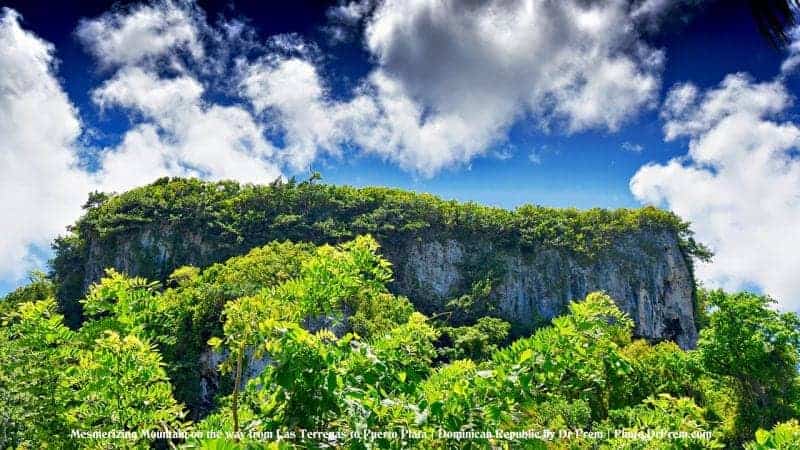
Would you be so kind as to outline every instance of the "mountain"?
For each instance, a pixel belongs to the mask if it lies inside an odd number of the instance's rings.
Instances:
[[[693,288],[692,259],[711,255],[692,239],[689,226],[673,214],[653,208],[583,211],[526,206],[511,211],[394,189],[319,185],[314,178],[302,183],[291,180],[263,186],[168,178],[122,194],[91,194],[84,215],[58,240],[50,278],[41,273],[0,301],[0,417],[0,447],[117,448],[122,441],[108,429],[124,433],[130,448],[585,448],[788,448],[800,441],[800,379],[797,375],[800,343],[800,317],[777,311],[770,296]],[[534,433],[555,430],[559,437]]]
[[[272,241],[338,243],[369,233],[381,244],[383,254],[393,264],[394,282],[389,286],[394,293],[407,296],[417,309],[429,315],[444,315],[455,325],[473,323],[482,316],[497,316],[511,323],[514,334],[523,335],[566,311],[568,303],[598,289],[604,291],[635,321],[635,334],[653,340],[675,340],[683,349],[695,346],[697,335],[692,257],[708,257],[707,251],[692,240],[689,225],[673,214],[653,208],[584,211],[528,206],[510,210],[444,200],[431,195],[386,188],[358,188],[317,184],[314,179],[299,183],[293,180],[265,185],[243,185],[230,181],[211,183],[195,179],[163,178],[150,185],[119,194],[93,194],[85,206],[85,214],[54,244],[53,277],[59,287],[58,298],[68,322],[76,326],[82,317],[78,300],[108,267],[132,275],[165,282],[175,269],[188,265],[206,267]]]

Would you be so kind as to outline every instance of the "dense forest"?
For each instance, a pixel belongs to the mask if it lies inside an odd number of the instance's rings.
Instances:
[[[436,197],[380,188],[359,189],[293,182],[259,186],[172,179],[119,195],[94,194],[87,203],[86,215],[57,243],[52,274],[33,273],[30,282],[0,300],[0,448],[474,448],[633,449],[710,448],[787,449],[800,447],[800,317],[775,311],[769,296],[698,288],[694,291],[699,338],[696,349],[684,350],[671,341],[649,342],[633,335],[634,323],[607,294],[598,291],[574,300],[559,317],[526,334],[514,333],[510,324],[490,312],[453,321],[451,316],[492,287],[478,282],[440,313],[423,315],[412,300],[392,291],[393,266],[384,256],[396,238],[424,233],[469,235],[479,230],[494,236],[496,245],[562,249],[589,259],[606,250],[611,237],[645,228],[668,228],[679,234],[686,257],[709,258],[709,251],[692,240],[689,226],[674,215],[657,209],[576,211],[527,206],[512,211],[440,200]],[[196,230],[213,230],[227,260],[171,268],[168,262],[142,270],[148,277],[126,275],[109,267],[97,282],[83,287],[87,266],[114,239],[124,240],[134,228],[154,223],[169,224],[187,235]]]

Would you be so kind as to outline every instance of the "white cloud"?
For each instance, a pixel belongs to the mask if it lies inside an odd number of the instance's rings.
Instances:
[[[205,99],[206,88],[194,70],[219,77],[224,72],[217,59],[240,44],[246,33],[240,22],[222,23],[217,31],[206,24],[204,16],[193,4],[164,1],[147,5],[140,5],[125,11],[108,13],[94,19],[82,21],[77,32],[102,67],[117,67],[113,76],[92,92],[92,100],[102,108],[118,107],[132,113],[133,127],[124,134],[121,144],[104,150],[100,159],[100,170],[94,176],[104,190],[121,190],[130,188],[160,176],[195,176],[210,179],[235,179],[246,182],[269,182],[281,175],[275,147],[266,139],[264,126],[240,105],[221,105]],[[181,64],[178,54],[187,50],[195,61],[191,64]],[[215,45],[209,58],[202,44],[204,37]],[[288,45],[293,41],[287,37],[274,45]],[[172,70],[160,70],[165,66]]]
[[[95,19],[81,21],[76,31],[77,35],[100,62],[105,67],[146,62],[178,50],[186,50],[193,58],[200,58],[205,54],[198,29],[204,22],[202,15],[189,3],[177,3],[167,0],[149,5],[139,5],[124,11],[109,12]]]
[[[121,143],[100,150],[97,170],[91,173],[76,167],[76,143],[81,133],[81,120],[53,75],[53,47],[20,28],[15,13],[4,12],[1,54],[4,73],[0,95],[4,194],[19,223],[3,225],[0,271],[7,271],[25,256],[30,243],[44,244],[77,216],[86,193],[92,189],[121,190],[167,175],[192,175],[212,179],[229,178],[257,182],[272,181],[284,169],[304,171],[321,155],[344,156],[344,150],[376,155],[422,176],[431,176],[448,167],[468,165],[473,158],[505,146],[506,132],[518,120],[530,120],[548,130],[576,131],[594,128],[613,131],[652,103],[657,92],[663,55],[639,40],[627,0],[543,2],[528,0],[472,3],[427,0],[342,3],[335,16],[340,24],[365,28],[365,45],[376,64],[347,100],[336,99],[329,93],[318,65],[317,48],[289,34],[275,37],[263,44],[254,43],[254,32],[237,20],[209,26],[203,12],[191,1],[167,0],[119,8],[93,19],[81,20],[76,33],[108,78],[92,92],[92,99],[101,109],[118,108],[129,113],[132,125],[121,137]],[[250,102],[250,106],[219,102],[218,96],[230,98],[231,88]]]
[[[197,40],[200,33],[175,4],[167,2],[135,9],[128,15],[113,12],[95,20],[82,22],[79,33],[104,67],[116,67],[113,76],[92,92],[92,99],[102,108],[119,107],[131,112],[134,125],[123,135],[121,144],[103,150],[100,154],[97,171],[91,173],[78,166],[77,155],[82,126],[78,113],[55,78],[53,46],[21,28],[18,15],[9,9],[3,10],[0,23],[0,126],[0,194],[6,217],[0,228],[0,278],[17,280],[35,265],[42,265],[35,256],[80,215],[82,205],[91,190],[121,191],[169,175],[196,176],[211,179],[236,179],[247,182],[269,182],[281,175],[274,148],[265,138],[263,126],[244,107],[221,105],[206,101],[204,84],[181,67],[177,76],[156,75],[154,58],[168,57],[177,47],[185,46],[196,57],[203,56]]]
[[[127,132],[121,145],[107,150],[102,157],[99,177],[104,189],[119,190],[130,188],[157,176],[170,175],[195,176],[212,179],[235,179],[246,182],[268,182],[281,175],[280,170],[273,160],[275,148],[265,139],[263,127],[245,110],[238,106],[224,106],[208,104],[202,100],[203,88],[199,82],[187,75],[169,79],[163,78],[138,68],[125,68],[92,93],[94,100],[100,105],[106,107],[117,105],[142,114],[142,121]]]
[[[468,129],[458,117],[439,115],[425,119],[423,109],[405,94],[397,83],[380,72],[373,73],[369,81],[349,101],[334,101],[330,99],[315,66],[307,60],[296,58],[278,58],[249,65],[244,69],[241,86],[243,96],[248,98],[257,112],[266,114],[267,120],[283,132],[285,144],[279,157],[296,170],[303,170],[322,153],[341,155],[340,148],[347,144],[356,145],[362,152],[373,153],[392,161],[408,170],[429,176],[454,163],[453,156],[460,162],[467,162],[480,147],[488,145],[490,138],[482,129]],[[447,152],[435,150],[447,148]]]
[[[714,127],[721,120],[734,114],[747,114],[757,116],[773,114],[785,109],[790,99],[780,82],[754,84],[745,74],[734,74],[726,77],[722,82],[720,88],[708,91],[700,99],[700,93],[696,86],[690,83],[674,86],[667,95],[661,115],[666,122],[664,128],[665,137],[668,141],[683,136],[695,137]]]
[[[796,156],[800,143],[800,129],[796,123],[780,120],[780,114],[789,106],[790,96],[781,82],[756,83],[743,74],[729,75],[718,87],[702,92],[691,84],[676,86],[668,95],[663,115],[666,139],[688,136],[689,152],[685,157],[673,159],[665,164],[648,164],[637,172],[630,182],[632,193],[642,201],[665,205],[691,222],[699,240],[710,245],[715,254],[713,263],[698,265],[698,276],[708,284],[734,290],[756,285],[779,300],[784,308],[797,310],[800,305],[800,237],[797,226],[800,221],[800,159]]]
[[[627,141],[622,143],[621,148],[626,151],[634,153],[641,153],[644,149],[644,147],[640,144],[629,142]]]
[[[31,252],[31,246],[46,248],[52,239],[79,215],[80,207],[91,187],[87,175],[76,166],[75,143],[81,132],[81,127],[76,110],[62,91],[54,75],[53,47],[20,27],[18,14],[5,8],[0,15],[0,88],[0,202],[3,206],[3,219],[0,223],[0,278],[18,280],[38,262]]]
[[[245,70],[241,84],[242,94],[251,100],[254,108],[259,114],[269,110],[271,118],[285,133],[286,148],[282,153],[283,158],[296,170],[306,170],[320,149],[333,153],[337,153],[338,136],[341,131],[337,123],[337,107],[326,100],[326,95],[315,67],[310,63],[302,59],[292,58],[270,62],[264,61],[248,66]]]
[[[571,131],[597,127],[615,129],[634,113],[655,99],[663,55],[637,40],[626,1],[610,1],[591,3],[571,1],[555,2],[509,1],[480,2],[466,6],[456,2],[417,1],[413,2],[387,1],[378,8],[369,24],[366,37],[368,48],[378,59],[382,70],[400,83],[410,96],[441,113],[465,113],[473,109],[487,109],[498,124],[516,116],[526,108],[548,119],[563,118]]]
[[[355,25],[365,17],[374,6],[374,2],[371,0],[361,0],[357,1],[351,1],[339,5],[330,9],[327,14],[330,19],[349,25]]]
[[[445,168],[458,164],[464,165],[476,156],[485,152],[492,143],[500,138],[500,130],[495,126],[488,127],[482,118],[490,119],[491,112],[479,109],[461,113],[432,113],[410,97],[401,84],[380,70],[370,76],[369,94],[362,97],[362,104],[371,103],[374,110],[381,114],[373,119],[369,115],[357,126],[352,128],[352,138],[364,152],[378,155],[397,164],[404,169],[430,177]]]
[[[372,0],[356,0],[342,3],[329,9],[326,14],[330,23],[323,28],[333,43],[340,43],[349,40],[355,36],[359,26],[372,10],[375,6],[376,1]]]
[[[792,40],[788,47],[789,53],[781,66],[781,71],[782,75],[787,75],[795,71],[795,70],[800,64],[800,27],[796,27],[790,31],[791,38]]]
[[[636,19],[648,21],[654,18],[660,17],[664,12],[672,7],[677,2],[674,0],[644,0],[634,7],[631,16]]]
[[[187,75],[171,78],[161,78],[138,67],[121,69],[112,79],[107,81],[100,87],[93,91],[93,99],[101,108],[106,108],[116,105],[137,110],[147,117],[156,121],[166,128],[178,128],[189,124],[180,122],[187,117],[200,101],[203,93],[203,87],[197,80]]]
[[[347,2],[330,10],[330,18],[349,27],[366,20],[365,43],[378,64],[349,100],[335,101],[326,92],[325,83],[302,41],[288,35],[270,41],[274,53],[253,62],[239,58],[240,92],[270,127],[283,133],[281,147],[274,152],[274,163],[302,172],[321,154],[340,155],[343,146],[374,154],[422,176],[432,176],[449,166],[464,165],[502,143],[509,128],[518,120],[533,119],[546,129],[555,127],[571,132],[594,128],[613,130],[651,104],[658,90],[663,54],[638,40],[628,1],[612,0],[590,5],[577,0],[563,2],[495,1],[463,7],[450,1],[387,1],[377,4],[369,1]],[[153,94],[136,85],[154,77],[148,63],[155,59],[175,60],[177,51],[187,51],[203,64],[202,54],[215,52],[202,47],[204,33],[213,35],[215,44],[225,33],[213,30],[193,5],[168,1],[112,13],[81,23],[78,34],[104,66],[118,66],[130,85],[108,84],[94,94],[99,104],[114,104],[140,112],[149,124],[168,129],[184,118],[197,124],[197,111],[209,108],[193,97],[204,92],[186,66],[174,63],[181,78],[153,80]],[[141,71],[135,77],[130,67]]]
[[[658,90],[663,54],[638,40],[628,2],[619,0],[589,4],[579,1],[549,2],[517,1],[492,1],[466,5],[450,1],[385,1],[376,5],[369,2],[347,2],[329,13],[340,22],[358,22],[366,19],[365,42],[377,65],[348,102],[330,101],[315,65],[302,58],[262,61],[244,70],[243,93],[259,111],[268,109],[271,118],[288,136],[287,154],[293,167],[304,167],[322,151],[337,154],[336,147],[350,142],[365,153],[374,154],[422,176],[432,176],[446,168],[465,164],[502,144],[510,127],[518,120],[534,120],[544,129],[556,128],[570,132],[592,129],[617,130],[623,123],[654,102]]]
[[[382,144],[358,138],[367,151],[383,155],[405,167],[429,176],[453,164],[463,164],[484,153],[494,144],[504,140],[506,132],[515,121],[531,117],[544,127],[561,126],[568,132],[596,128],[614,131],[643,108],[651,106],[657,95],[663,54],[639,41],[625,1],[579,2],[492,1],[467,4],[449,1],[401,1],[387,0],[377,7],[368,22],[365,39],[368,49],[377,60],[378,66],[369,79],[376,105],[382,113],[381,130],[372,133]]]

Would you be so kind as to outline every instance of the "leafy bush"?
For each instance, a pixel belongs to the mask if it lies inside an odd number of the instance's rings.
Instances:
[[[0,402],[3,406],[0,410],[0,448],[38,448],[50,443],[56,447],[67,444],[70,431],[58,413],[63,410],[63,406],[53,393],[59,385],[61,372],[69,365],[69,353],[75,334],[63,325],[63,316],[56,313],[56,305],[53,299],[30,302],[19,302],[17,308],[3,317],[0,329]]]
[[[727,378],[736,391],[739,402],[736,418],[737,443],[745,443],[758,428],[767,428],[777,422],[800,416],[800,386],[797,369],[800,362],[800,319],[795,313],[780,313],[769,307],[774,301],[768,297],[747,293],[727,294],[719,290],[708,293],[708,301],[714,311],[710,318],[709,326],[701,332],[698,347],[704,366],[708,371]]]
[[[175,270],[164,285],[110,271],[83,298],[85,321],[77,331],[66,327],[52,297],[52,286],[37,278],[34,286],[17,290],[0,327],[0,445],[14,448],[147,447],[224,448],[457,448],[648,449],[745,447],[755,449],[798,447],[800,321],[795,314],[773,311],[768,296],[702,291],[710,309],[697,350],[684,351],[671,342],[651,343],[633,339],[633,324],[608,295],[598,291],[570,304],[567,312],[533,334],[507,343],[510,325],[493,317],[480,317],[472,323],[452,326],[414,311],[407,299],[390,294],[391,266],[379,253],[377,241],[368,235],[337,245],[272,243],[203,270],[188,266]],[[232,432],[227,438],[156,441],[141,434],[130,440],[84,440],[72,436],[70,430],[114,429],[139,432],[164,430]],[[211,406],[198,407],[199,355],[215,355],[230,385],[217,391]],[[518,433],[544,429],[568,431],[573,435],[554,439],[521,437]],[[280,433],[294,433],[294,440],[264,442],[251,433]],[[446,208],[450,218],[475,223],[476,217],[451,205]],[[464,440],[445,433],[487,433],[481,437]],[[184,397],[195,424],[185,420]],[[115,197],[103,197],[97,202],[113,202]],[[305,435],[315,430],[334,434]]]
[[[9,293],[5,297],[0,300],[0,314],[11,312],[22,302],[40,301],[54,298],[56,293],[56,287],[53,282],[49,279],[45,273],[38,271],[32,271],[28,277],[29,283],[20,287]]]
[[[474,360],[483,360],[487,358],[502,345],[506,342],[511,328],[510,324],[500,319],[492,317],[481,317],[474,325],[457,327],[443,326],[439,328],[443,338],[437,343],[440,347],[437,353],[446,360],[455,360],[468,358]]]
[[[90,349],[79,351],[75,356],[77,361],[66,370],[59,383],[59,396],[67,423],[75,429],[90,431],[94,429],[143,432],[178,429],[182,428],[183,409],[173,398],[171,385],[162,366],[161,357],[149,343],[132,335],[122,337],[114,331],[108,331],[104,337],[97,339],[94,346]],[[127,442],[133,448],[138,442],[149,440],[143,438],[120,442],[115,439],[106,441],[106,445],[120,446]]]
[[[793,450],[800,449],[800,425],[796,419],[787,422],[776,424],[769,432],[762,429],[757,430],[755,434],[755,440],[749,443],[744,447],[748,450]]]

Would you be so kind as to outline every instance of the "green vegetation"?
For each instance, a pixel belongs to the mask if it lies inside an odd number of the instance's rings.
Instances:
[[[195,448],[218,449],[269,448],[373,448],[690,449],[713,448],[787,449],[800,447],[800,380],[797,369],[800,356],[800,318],[771,310],[769,297],[701,290],[706,322],[696,350],[684,351],[671,342],[653,344],[632,338],[633,323],[605,293],[593,293],[570,304],[568,310],[550,324],[510,342],[510,325],[493,317],[465,317],[460,325],[416,312],[408,299],[391,293],[392,268],[371,236],[359,236],[335,246],[273,242],[207,268],[179,267],[161,282],[128,277],[111,270],[81,300],[85,320],[73,329],[68,328],[52,297],[58,288],[40,275],[2,301],[0,344],[0,448]],[[134,433],[126,438],[82,438],[74,430]],[[481,301],[484,277],[474,277],[470,298],[455,301]],[[547,429],[570,434],[553,438],[523,434]],[[118,197],[98,198],[99,208],[110,208]],[[108,233],[120,232],[106,222]],[[215,186],[189,182],[189,187]]]
[[[693,240],[688,224],[671,213],[654,208],[580,211],[527,205],[513,211],[441,199],[431,195],[378,187],[358,188],[317,184],[313,178],[304,182],[275,182],[267,186],[240,184],[228,181],[213,183],[192,179],[161,179],[150,185],[116,195],[94,193],[85,206],[87,212],[71,229],[69,234],[58,239],[54,245],[53,274],[58,286],[58,299],[70,325],[77,326],[81,318],[79,300],[84,294],[86,280],[94,282],[106,267],[116,267],[113,250],[121,250],[129,261],[128,272],[163,282],[177,268],[186,264],[204,267],[273,241],[309,242],[317,245],[341,243],[369,233],[389,252],[421,237],[438,238],[456,237],[467,242],[479,237],[497,249],[520,249],[531,254],[546,250],[569,253],[590,260],[607,252],[614,238],[646,230],[667,230],[677,235],[689,266],[693,257],[708,258],[708,251]],[[491,271],[477,270],[454,297],[469,294],[475,282],[490,282],[504,269],[495,265]],[[480,270],[482,260],[466,262]],[[415,298],[427,292],[413,292]],[[152,245],[156,237],[160,245]]]

